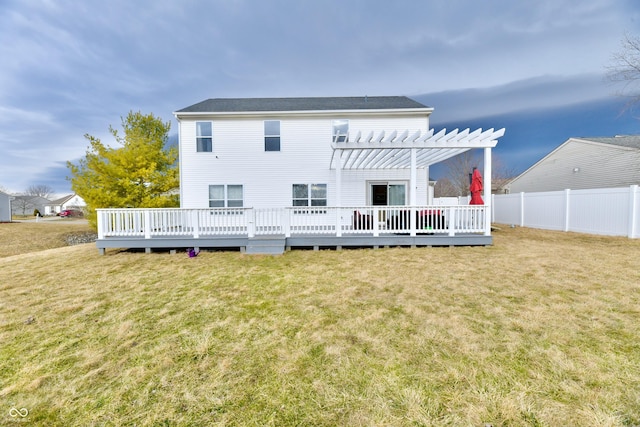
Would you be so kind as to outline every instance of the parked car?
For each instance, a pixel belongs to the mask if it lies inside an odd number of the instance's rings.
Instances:
[[[57,216],[64,217],[78,217],[83,216],[83,215],[82,211],[76,210],[66,209],[68,210],[62,210],[59,214],[58,212]]]

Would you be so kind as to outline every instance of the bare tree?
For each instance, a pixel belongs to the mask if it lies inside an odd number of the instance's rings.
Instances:
[[[446,195],[458,197],[469,195],[470,175],[475,167],[479,167],[482,161],[478,153],[473,150],[469,150],[465,152],[449,159],[444,162],[448,170],[446,177],[448,179],[451,193]]]
[[[455,187],[447,177],[444,177],[437,180],[434,189],[434,197],[438,198],[441,197],[453,197],[451,196],[458,193]]]
[[[611,56],[611,63],[607,67],[607,79],[611,82],[621,85],[621,89],[617,92],[617,95],[628,98],[626,109],[629,109],[640,102],[640,37],[633,35],[629,33],[625,33],[621,43],[621,49]]]
[[[447,168],[446,177],[438,180],[434,189],[435,197],[457,197],[469,195],[469,190],[471,175],[474,168],[479,168],[483,173],[483,159],[478,150],[470,150],[444,161]],[[498,156],[492,153],[492,192],[501,193],[508,182],[516,176],[515,170],[505,166]]]
[[[505,189],[511,180],[513,180],[518,174],[515,168],[507,166],[505,163],[503,163],[499,156],[493,155],[492,158],[492,193],[501,194],[505,192]]]
[[[26,190],[24,195],[43,197],[41,198],[49,199],[50,196],[53,195],[54,191],[50,186],[42,184],[38,185],[30,185]]]

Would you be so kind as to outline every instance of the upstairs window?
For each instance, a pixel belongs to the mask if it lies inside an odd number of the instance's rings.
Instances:
[[[348,141],[349,121],[345,119],[341,119],[339,120],[332,120],[332,126],[333,130],[332,132],[333,138],[333,142],[344,142]]]
[[[271,120],[267,121],[264,121],[264,133],[265,147],[265,151],[280,151],[280,121],[276,120]]]
[[[197,152],[212,152],[212,142],[213,138],[212,129],[212,122],[196,122],[196,142]]]
[[[327,184],[293,184],[293,206],[327,206]]]
[[[213,208],[234,207],[243,207],[243,185],[209,185],[209,207]]]

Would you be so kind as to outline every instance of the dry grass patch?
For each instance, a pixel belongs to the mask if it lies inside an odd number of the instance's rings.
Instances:
[[[66,237],[76,234],[84,234],[92,232],[85,220],[63,219],[65,220],[43,220],[37,223],[31,222],[22,222],[0,223],[0,258],[66,246]]]
[[[496,232],[493,247],[430,248],[338,251],[294,251],[278,257],[245,255],[231,252],[204,252],[197,256],[112,252],[100,257],[93,245],[71,247],[0,260],[0,420],[9,421],[8,408],[29,408],[28,420],[35,425],[309,425],[324,426],[485,425],[567,425],[632,426],[640,424],[640,338],[638,333],[640,273],[637,260],[640,241],[515,228]]]

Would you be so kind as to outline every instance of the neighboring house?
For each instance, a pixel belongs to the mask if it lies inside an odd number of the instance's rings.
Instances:
[[[12,218],[11,211],[11,206],[13,197],[1,191],[0,192],[0,222],[11,222]]]
[[[78,210],[82,211],[86,206],[85,200],[76,194],[71,194],[58,199],[51,201],[45,206],[44,215],[55,215],[61,212],[61,211],[69,209],[74,210]]]
[[[39,196],[21,195],[16,195],[12,203],[12,215],[33,215],[34,211],[37,209],[40,213],[44,215],[45,210],[45,206],[50,203],[50,200]]]
[[[509,193],[554,191],[568,189],[581,189],[622,187],[640,183],[640,135],[627,136],[578,138],[570,138],[546,156],[510,182],[507,186]]]
[[[239,247],[251,252],[270,251],[260,245],[273,244],[274,254],[287,247],[488,244],[492,242],[490,225],[491,151],[505,129],[434,131],[428,122],[433,109],[404,96],[372,97],[209,99],[174,112],[179,127],[180,209],[98,209],[98,249],[130,247]],[[435,206],[429,178],[429,167],[472,149],[483,149],[487,206]]]

